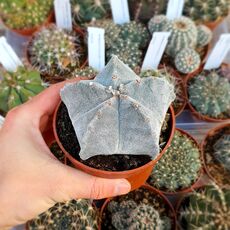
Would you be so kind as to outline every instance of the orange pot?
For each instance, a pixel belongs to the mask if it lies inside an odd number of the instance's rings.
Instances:
[[[172,125],[171,130],[168,141],[166,145],[162,151],[155,160],[153,160],[146,164],[138,168],[130,170],[124,171],[111,172],[93,168],[86,165],[73,158],[65,149],[60,141],[57,133],[56,128],[57,113],[61,104],[61,100],[59,104],[60,105],[58,105],[54,114],[53,125],[53,129],[55,138],[58,144],[67,157],[76,168],[81,170],[91,175],[93,175],[99,177],[113,179],[124,178],[128,180],[130,182],[131,186],[131,190],[133,190],[139,187],[145,183],[151,172],[153,168],[156,163],[161,157],[169,146],[172,140],[174,134],[175,128],[175,117],[174,112],[172,107],[170,105],[169,111],[171,115],[171,123]]]
[[[203,24],[209,28],[209,29],[213,31],[219,24],[221,24],[224,19],[225,18],[220,17],[218,18],[214,21],[208,22],[204,22]]]

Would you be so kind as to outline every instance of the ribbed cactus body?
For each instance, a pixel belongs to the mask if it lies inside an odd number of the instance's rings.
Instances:
[[[148,23],[148,28],[151,34],[155,32],[160,32],[164,31],[165,25],[167,23],[169,23],[169,21],[165,15],[157,15],[153,17],[152,17]]]
[[[203,47],[209,44],[212,38],[212,32],[208,27],[203,25],[199,25],[198,27],[197,25],[198,34],[197,39],[197,43],[198,47]]]
[[[44,88],[41,81],[39,72],[31,70],[28,70],[23,67],[18,67],[17,71],[15,72],[10,72],[1,70],[2,80],[0,80],[0,108],[3,112],[7,112],[11,109],[27,101],[37,94],[41,92]]]

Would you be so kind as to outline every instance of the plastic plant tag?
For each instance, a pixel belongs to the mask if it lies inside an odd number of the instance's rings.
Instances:
[[[147,51],[142,67],[142,71],[147,70],[151,70],[149,69],[155,70],[157,69],[162,57],[168,42],[168,39],[171,33],[169,32],[154,32],[153,35]]]
[[[56,24],[58,28],[66,29],[71,31],[72,29],[72,21],[71,8],[70,1],[68,0],[55,0],[54,2],[55,14]]]
[[[0,37],[0,62],[6,70],[11,71],[17,71],[15,70],[19,67],[17,66],[23,66],[22,62],[21,61],[15,52],[12,48],[8,43],[5,37],[3,36],[4,37]]]
[[[130,18],[128,4],[127,0],[110,0],[110,3],[112,11],[113,20],[115,24],[122,24],[130,22]]]
[[[103,69],[105,65],[105,37],[104,39],[105,30],[100,28],[92,27],[88,27],[88,54],[89,66],[90,66],[96,70],[99,71]]]
[[[170,105],[175,98],[174,90],[174,86],[165,79],[149,77],[142,79],[138,76],[126,65],[114,55],[103,70],[98,74],[94,80],[87,80],[76,83],[67,83],[61,91],[61,97],[66,106],[81,148],[80,155],[81,159],[85,160],[91,157],[98,155],[131,154],[129,155],[148,155],[155,159],[158,155],[160,151],[159,146],[159,141],[162,125],[167,111]]]
[[[217,68],[221,65],[230,49],[230,33],[226,33],[228,34],[222,34],[219,39],[218,41],[211,52],[208,58],[204,67],[205,70],[208,70]]]
[[[169,20],[173,20],[178,18],[182,16],[182,14],[184,6],[184,0],[169,0],[168,4],[167,9],[166,15]]]
[[[0,115],[0,129],[2,127],[5,119],[4,117]]]

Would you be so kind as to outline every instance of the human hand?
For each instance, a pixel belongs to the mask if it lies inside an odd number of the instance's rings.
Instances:
[[[47,127],[59,100],[59,91],[64,86],[64,82],[52,86],[25,104],[18,107],[9,112],[0,131],[0,229],[9,228],[16,225],[21,224],[45,211],[56,203],[78,198],[88,198],[99,199],[124,194],[130,191],[130,184],[124,179],[107,179],[95,177],[60,163],[53,155],[50,151],[45,142],[42,135],[47,131]]]

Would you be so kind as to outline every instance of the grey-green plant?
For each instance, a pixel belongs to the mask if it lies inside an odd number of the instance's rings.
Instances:
[[[91,79],[92,79],[97,75],[98,71],[97,72],[94,68],[87,66],[89,67],[79,68],[75,69],[73,73],[71,74],[75,77],[85,77]]]
[[[150,19],[148,23],[148,28],[151,34],[153,34],[153,32],[160,32],[164,31],[165,25],[166,23],[170,23],[169,22],[168,18],[164,15],[156,15]]]
[[[203,47],[207,45],[211,42],[212,36],[212,32],[207,26],[203,25],[198,25],[197,28],[198,32],[197,41],[197,46],[199,47]]]

